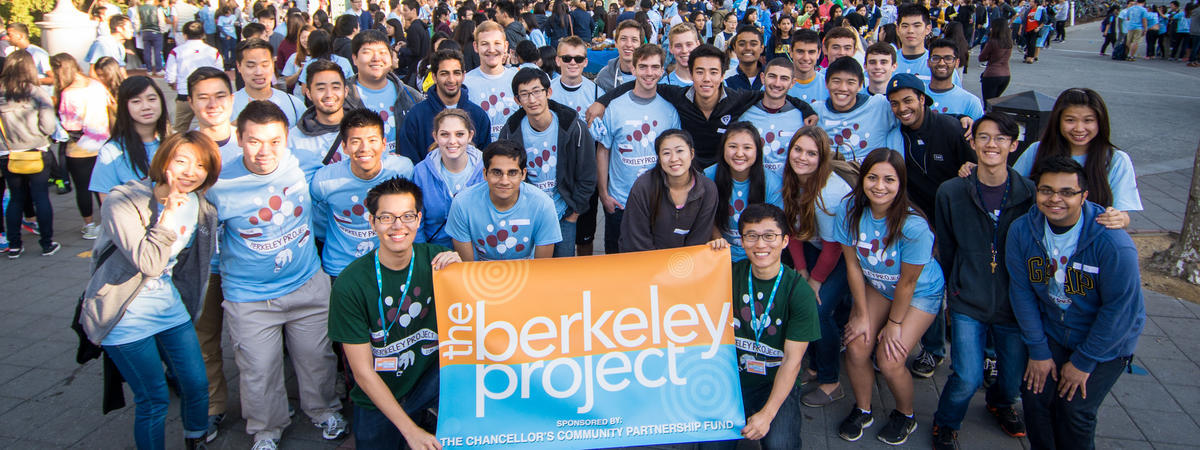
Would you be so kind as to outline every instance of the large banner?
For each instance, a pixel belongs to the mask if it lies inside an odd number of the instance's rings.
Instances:
[[[589,448],[737,439],[745,423],[732,329],[730,256],[728,250],[718,252],[701,246],[639,253],[558,259],[462,263],[434,273],[440,344],[440,399],[437,435],[446,448]]]

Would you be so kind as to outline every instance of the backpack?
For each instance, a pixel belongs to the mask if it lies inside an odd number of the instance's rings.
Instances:
[[[1112,53],[1112,60],[1125,60],[1127,57],[1127,48],[1124,42],[1117,42],[1114,47]]]

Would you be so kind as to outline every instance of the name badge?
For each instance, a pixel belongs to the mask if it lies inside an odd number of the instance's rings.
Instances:
[[[764,361],[760,361],[755,359],[751,359],[746,362],[746,368],[749,373],[760,375],[767,375],[766,364]]]
[[[374,360],[375,371],[380,372],[392,372],[396,371],[398,364],[398,357],[376,357]]]
[[[674,234],[682,235],[686,235],[691,231],[689,230],[688,230],[676,228],[673,231]]]
[[[944,161],[944,156],[941,154],[933,154],[933,157],[934,161],[940,161],[938,162]]]

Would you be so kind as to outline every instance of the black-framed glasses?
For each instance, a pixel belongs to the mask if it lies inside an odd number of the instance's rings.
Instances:
[[[580,55],[576,56],[568,55],[559,55],[560,60],[565,63],[584,63],[587,59],[586,55]]]
[[[929,61],[935,64],[944,62],[949,64],[955,62],[958,58],[954,55],[947,55],[943,56],[937,55],[932,55],[929,57]]]
[[[401,223],[410,224],[416,222],[419,217],[419,213],[408,212],[399,215],[395,215],[384,213],[374,217],[375,221],[383,225],[392,225],[398,218]]]
[[[545,94],[547,90],[539,87],[528,91],[518,92],[517,95],[518,99],[525,100],[530,100],[536,98],[541,98]]]
[[[741,236],[742,241],[746,243],[753,243],[759,241],[760,239],[768,243],[774,243],[783,235],[780,233],[769,232],[771,233],[746,233]]]
[[[1045,197],[1050,197],[1056,195],[1064,199],[1069,199],[1081,194],[1086,191],[1080,190],[1076,190],[1064,189],[1056,191],[1047,187],[1037,188],[1037,195]]]

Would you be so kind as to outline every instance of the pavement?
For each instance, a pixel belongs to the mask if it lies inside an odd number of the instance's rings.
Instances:
[[[6,286],[0,300],[0,432],[0,448],[23,449],[62,448],[109,449],[133,448],[132,429],[134,414],[132,395],[126,395],[127,408],[101,415],[101,365],[96,360],[81,366],[74,362],[76,337],[68,328],[75,302],[86,283],[91,242],[79,238],[80,221],[71,195],[54,196],[56,238],[64,248],[51,258],[28,252],[18,260],[0,260],[0,285]],[[1068,29],[1068,41],[1042,52],[1040,63],[1030,66],[1013,57],[1014,79],[1007,93],[1036,89],[1052,96],[1069,87],[1086,86],[1099,90],[1108,103],[1114,128],[1113,140],[1133,157],[1145,210],[1133,215],[1133,231],[1179,231],[1191,175],[1191,165],[1200,131],[1195,125],[1200,117],[1200,71],[1161,61],[1116,62],[1094,54],[1100,43],[1095,23]],[[1195,449],[1200,441],[1200,334],[1200,306],[1145,290],[1148,319],[1134,361],[1145,373],[1123,375],[1099,411],[1098,448]],[[874,437],[883,424],[874,425],[860,442],[847,443],[836,436],[836,426],[853,405],[851,395],[823,409],[803,408],[802,437],[807,448],[884,448]],[[973,400],[959,437],[963,448],[1000,449],[1029,448],[1026,440],[1005,436],[984,409],[982,391]],[[916,380],[916,410],[919,427],[906,446],[929,447],[932,414],[950,369],[944,363],[931,379]],[[226,372],[231,391],[229,416],[211,449],[250,448],[237,399],[237,372],[226,338]],[[284,433],[281,449],[352,448],[352,439],[325,441],[300,412]],[[177,399],[173,399],[166,430],[168,448],[179,448],[182,441]],[[880,377],[872,400],[876,411],[886,415],[894,403]],[[977,63],[965,77],[967,89],[979,93]],[[288,367],[286,381],[293,406],[298,406],[294,375]]]

